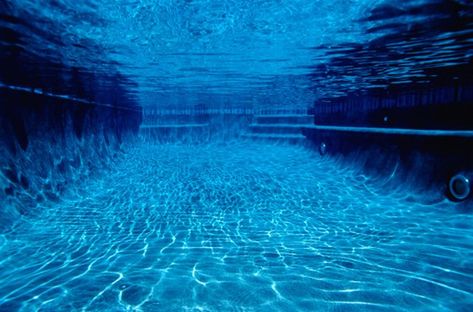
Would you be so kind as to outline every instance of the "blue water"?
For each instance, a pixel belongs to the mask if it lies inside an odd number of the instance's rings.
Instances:
[[[14,0],[0,4],[0,29],[6,33],[0,39],[0,60],[10,72],[0,74],[0,82],[9,85],[53,89],[55,93],[72,95],[80,98],[91,97],[110,105],[109,93],[114,92],[118,82],[142,105],[150,108],[179,109],[205,104],[213,108],[233,107],[290,108],[305,108],[318,98],[330,98],[406,84],[424,85],[439,77],[439,71],[454,67],[470,66],[473,55],[473,3],[467,0],[406,0],[400,1],[378,0],[219,0],[178,0],[174,1],[136,0],[117,1],[113,0],[56,1]],[[89,83],[99,77],[92,91]]]
[[[59,200],[40,203],[33,214],[23,216],[11,229],[0,236],[0,311],[186,311],[416,311],[470,311],[473,305],[473,215],[460,213],[449,201],[420,204],[423,195],[402,188],[386,190],[380,182],[343,167],[333,159],[323,158],[309,149],[293,146],[236,142],[224,144],[185,145],[179,144],[129,146],[101,175],[74,184]]]
[[[361,155],[349,155],[344,159],[323,157],[308,147],[233,140],[248,133],[255,114],[310,114],[319,104],[329,112],[346,102],[350,111],[343,114],[364,132],[369,123],[397,122],[397,116],[382,112],[366,117],[381,100],[386,107],[416,102],[415,97],[432,88],[439,92],[427,92],[427,105],[443,105],[442,98],[470,102],[473,61],[473,2],[465,0],[239,0],[125,0],[42,1],[16,0],[0,2],[0,310],[5,311],[398,311],[473,311],[473,216],[470,209],[445,199],[438,186],[424,193],[413,180],[419,173],[405,173],[409,181],[401,180],[396,168],[391,176],[364,172],[353,163],[362,163]],[[447,120],[448,128],[433,124],[431,130],[471,129]],[[175,134],[161,138],[157,124],[172,128]],[[200,130],[179,139],[177,134],[191,126]],[[340,98],[366,96],[367,101],[340,102]],[[148,136],[138,133],[139,125],[157,132]],[[397,88],[414,92],[396,99]],[[327,124],[334,125],[345,117],[335,114]],[[400,147],[400,166],[410,160]],[[206,144],[162,143],[177,140]],[[458,120],[470,110],[458,110]],[[395,128],[398,134],[414,132]],[[374,154],[376,166],[383,161]]]

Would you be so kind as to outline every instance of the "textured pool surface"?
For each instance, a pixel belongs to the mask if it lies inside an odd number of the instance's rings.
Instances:
[[[55,203],[45,204],[0,237],[0,311],[47,311],[288,311],[305,310],[350,311],[354,310],[395,311],[471,311],[473,304],[473,215],[460,213],[448,201],[431,204],[420,204],[415,195],[404,189],[384,191],[382,185],[301,147],[247,143],[220,145],[161,145],[130,148],[111,170],[93,180],[85,181]]]

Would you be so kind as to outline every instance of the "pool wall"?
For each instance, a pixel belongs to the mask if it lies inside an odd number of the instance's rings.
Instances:
[[[430,195],[424,197],[432,201],[440,200],[446,197],[454,201],[448,189],[449,181],[454,175],[461,173],[473,181],[473,87],[473,67],[471,63],[460,68],[450,68],[449,71],[437,72],[439,78],[427,85],[405,85],[376,90],[359,95],[355,94],[341,98],[323,99],[316,102],[311,110],[314,117],[314,126],[304,129],[304,133],[314,147],[319,148],[322,143],[326,146],[327,154],[337,157],[343,162],[356,164],[366,172],[379,176],[385,181],[387,190],[392,190],[402,184]],[[471,194],[461,205],[471,210],[472,198]]]
[[[473,177],[473,137],[453,136],[432,136],[420,134],[406,134],[371,132],[364,131],[356,132],[341,127],[337,130],[329,129],[304,129],[305,134],[316,150],[323,142],[326,146],[326,154],[336,158],[341,162],[357,168],[361,171],[379,179],[383,184],[387,192],[395,191],[400,187],[409,189],[423,195],[426,202],[437,201],[450,197],[448,190],[449,179],[459,173],[463,173],[469,178]],[[467,204],[471,204],[471,194],[469,199]]]
[[[141,110],[135,107],[120,107],[87,103],[83,101],[58,97],[17,89],[2,87],[0,91],[0,158],[2,165],[0,173],[0,205],[4,208],[0,222],[0,229],[7,227],[21,215],[36,213],[34,209],[46,200],[56,200],[75,182],[87,176],[93,175],[110,165],[112,160],[120,154],[120,149],[126,142],[134,139],[141,121]]]
[[[61,195],[77,185],[76,181],[98,173],[102,169],[111,165],[111,161],[120,154],[121,147],[137,135],[142,116],[142,111],[135,98],[127,89],[135,84],[120,73],[114,63],[103,63],[103,50],[94,45],[87,58],[88,63],[81,63],[77,57],[71,58],[61,49],[35,49],[35,40],[41,40],[39,46],[46,47],[45,42],[58,42],[53,31],[62,25],[48,24],[47,32],[37,28],[27,20],[16,18],[17,11],[13,5],[2,6],[1,30],[3,35],[0,56],[0,132],[0,204],[3,209],[0,221],[0,229],[8,229],[10,223],[20,219],[21,215],[32,214],[45,202],[57,200]],[[43,36],[35,36],[39,31]]]
[[[322,125],[337,125],[383,127],[398,128],[427,129],[473,129],[473,63],[461,67],[450,72],[435,71],[435,75],[443,77],[428,84],[408,85],[392,85],[387,88],[373,90],[360,95],[352,94],[344,97],[319,99],[311,110],[315,116],[314,123]]]

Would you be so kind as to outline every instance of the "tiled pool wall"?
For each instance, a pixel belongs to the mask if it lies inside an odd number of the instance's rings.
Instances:
[[[461,78],[457,75],[435,83],[431,83],[424,86],[420,85],[406,85],[368,92],[362,95],[351,95],[341,98],[322,99],[316,102],[311,111],[315,116],[314,123],[322,125],[336,125],[402,128],[425,129],[473,129],[473,73]],[[465,67],[473,72],[473,66]]]
[[[8,47],[0,53],[0,62],[2,66],[0,73],[0,185],[0,204],[4,209],[0,224],[0,228],[10,228],[9,223],[19,219],[19,215],[35,213],[33,208],[45,201],[54,200],[73,186],[76,181],[95,174],[110,165],[110,161],[119,155],[122,145],[136,136],[142,116],[141,109],[127,89],[132,83],[111,67],[109,71],[99,71],[88,68],[76,67],[26,50]],[[8,40],[13,43],[22,43],[22,35],[10,29]]]
[[[344,98],[322,99],[316,102],[310,111],[314,116],[314,128],[304,130],[315,149],[323,145],[327,154],[361,168],[365,171],[383,178],[386,182],[386,190],[393,189],[402,184],[430,194],[425,197],[433,201],[447,197],[452,199],[448,189],[450,179],[457,174],[462,174],[471,181],[473,177],[473,86],[472,64],[459,69],[438,73],[440,78],[426,85],[412,84],[371,91],[361,95],[353,94]],[[471,210],[472,196],[460,205]]]
[[[33,208],[46,200],[57,200],[59,195],[68,190],[76,181],[97,173],[111,165],[113,159],[119,156],[123,145],[129,140],[133,140],[138,131],[141,120],[141,111],[135,107],[117,107],[80,102],[32,92],[0,88],[0,159],[2,164],[0,175],[0,205],[4,208],[0,228],[8,228],[20,215],[35,213]]]

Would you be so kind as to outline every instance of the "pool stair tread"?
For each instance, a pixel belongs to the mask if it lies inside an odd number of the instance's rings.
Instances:
[[[301,134],[285,134],[267,133],[246,133],[241,136],[245,137],[264,138],[277,138],[282,139],[286,138],[293,139],[297,138],[296,139],[300,138],[305,139],[305,136]]]
[[[276,114],[272,115],[257,115],[253,116],[256,118],[263,117],[273,118],[286,117],[292,118],[290,117],[308,117],[312,118],[313,116],[314,115],[302,114]]]
[[[249,128],[252,133],[288,133],[286,134],[293,133],[291,134],[297,133],[301,133],[302,126],[304,126],[304,124],[251,124],[250,123]]]
[[[143,129],[164,128],[198,128],[207,127],[210,125],[207,123],[203,123],[205,124],[166,124],[146,125],[141,125],[142,130]]]
[[[313,116],[304,114],[279,114],[277,115],[255,115],[254,118],[253,123],[249,124],[248,131],[249,132],[242,135],[243,138],[258,140],[270,140],[283,141],[291,143],[300,143],[304,142],[306,138],[302,133],[302,127],[311,125],[313,121]]]
[[[270,133],[272,134],[262,133],[246,133],[241,136],[241,138],[256,141],[269,141],[285,143],[296,144],[301,144],[306,141],[306,139],[304,135],[300,134],[278,134]]]
[[[281,123],[271,124],[260,124],[254,123],[249,125],[251,126],[249,127],[281,127],[300,128],[304,126],[309,126],[312,124],[285,124]]]
[[[257,124],[311,124],[313,121],[314,116],[310,115],[302,115],[288,114],[286,115],[255,115],[254,118]]]

